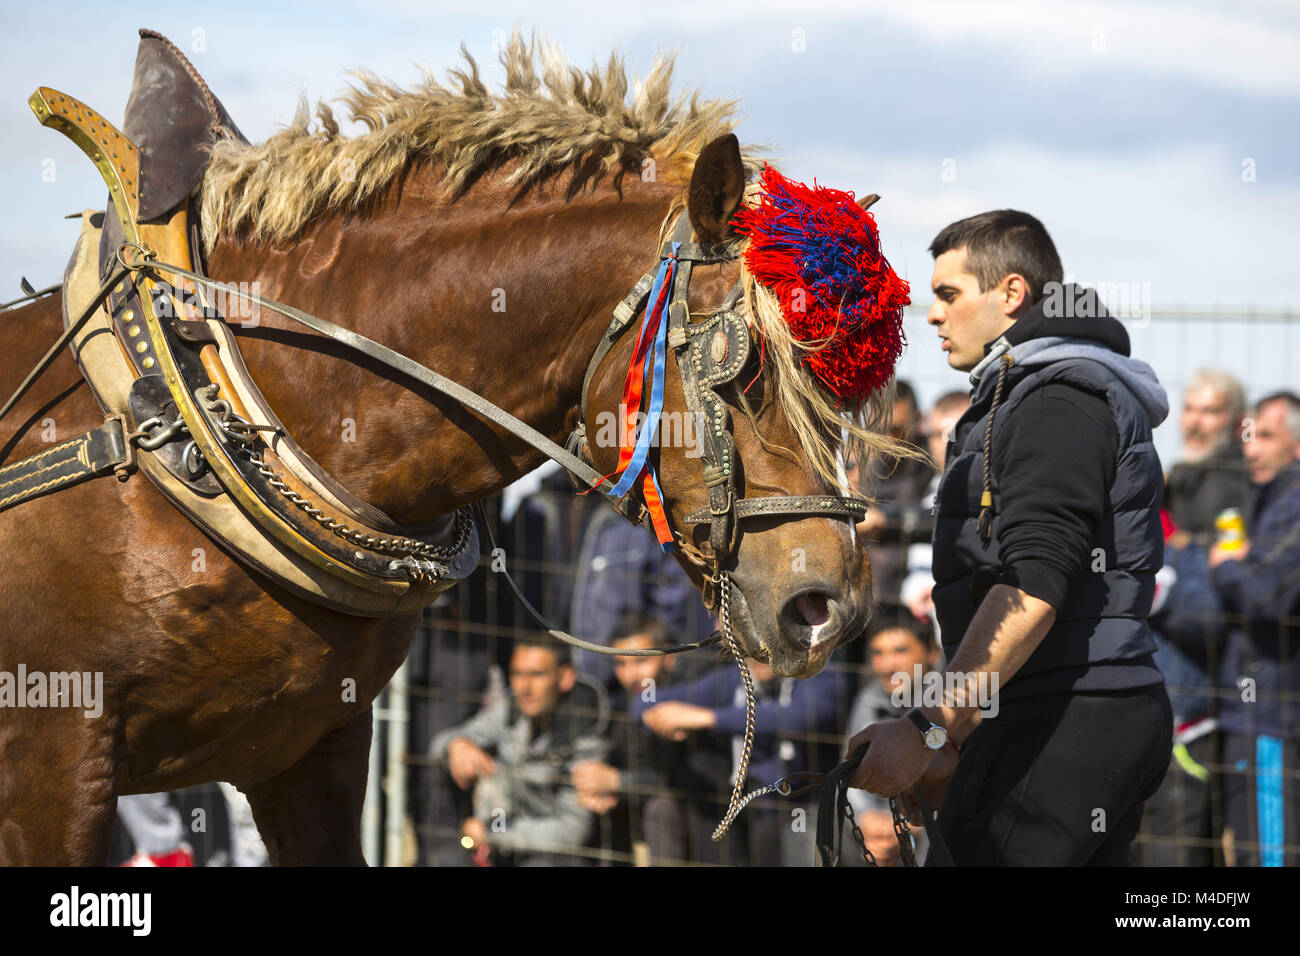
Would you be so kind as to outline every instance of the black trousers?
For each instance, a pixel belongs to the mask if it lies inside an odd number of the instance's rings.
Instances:
[[[1121,866],[1128,864],[1129,849],[1140,825],[1143,803],[1157,791],[1171,760],[1173,715],[1164,684],[1124,692],[1049,694],[1002,703],[997,718],[984,720],[966,741],[939,813],[939,827],[957,865],[1088,865]]]

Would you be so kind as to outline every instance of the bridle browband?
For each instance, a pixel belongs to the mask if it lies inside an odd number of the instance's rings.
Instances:
[[[737,451],[729,430],[730,412],[717,390],[735,379],[748,361],[751,343],[749,326],[736,309],[744,290],[739,280],[708,319],[692,323],[687,299],[693,266],[734,262],[741,254],[734,242],[706,244],[689,242],[692,230],[688,215],[682,212],[661,252],[661,261],[671,259],[677,263],[668,308],[667,344],[674,350],[690,419],[694,422],[709,505],[682,517],[686,526],[710,525],[706,547],[698,549],[689,535],[674,529],[675,541],[689,561],[706,570],[705,604],[712,612],[717,605],[716,585],[723,564],[736,550],[741,521],[755,518],[824,516],[858,521],[869,507],[866,500],[830,494],[739,498],[735,486]],[[614,346],[646,306],[654,276],[645,274],[615,309],[612,320],[589,361],[582,386],[579,423],[566,442],[568,452],[588,463],[586,427],[589,389],[597,371]],[[616,510],[631,521],[649,526],[647,505],[631,492],[611,501]],[[592,483],[584,482],[578,490],[589,491]]]

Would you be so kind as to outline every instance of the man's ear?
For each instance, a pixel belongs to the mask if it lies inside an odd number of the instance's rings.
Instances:
[[[714,140],[701,151],[695,163],[688,192],[688,212],[691,223],[700,239],[706,242],[718,241],[731,234],[730,219],[738,208],[743,197],[745,182],[745,174],[737,137],[729,133]]]
[[[998,293],[998,303],[1001,310],[1008,318],[1017,318],[1029,308],[1031,296],[1027,280],[1021,275],[1017,273],[1012,273],[1005,278],[999,286]]]
[[[565,664],[560,667],[558,685],[559,689],[562,694],[567,694],[572,690],[576,682],[576,672],[572,664]]]

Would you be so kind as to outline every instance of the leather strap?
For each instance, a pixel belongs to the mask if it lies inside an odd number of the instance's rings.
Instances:
[[[735,260],[737,256],[734,243],[721,243],[705,244],[689,242],[682,240],[675,257],[680,261],[707,264],[716,264]],[[677,240],[670,240],[661,250],[661,258],[669,258],[672,254],[672,242]],[[685,213],[682,218],[686,219]]]
[[[104,474],[122,466],[131,467],[132,459],[121,416],[112,416],[103,425],[73,439],[55,445],[38,454],[0,469],[0,511],[32,499]]]
[[[373,359],[378,362],[457,400],[461,404],[541,451],[593,488],[613,487],[598,472],[537,430],[467,388],[363,335],[287,305],[212,279],[177,265],[147,260],[136,268],[179,275],[211,288],[220,290],[276,312]]]
[[[734,506],[737,519],[798,514],[807,516],[822,515],[837,517],[849,517],[859,520],[871,506],[865,500],[828,496],[770,496],[766,497],[739,499]],[[681,519],[687,524],[706,524],[711,522],[713,517],[708,509],[698,509]]]

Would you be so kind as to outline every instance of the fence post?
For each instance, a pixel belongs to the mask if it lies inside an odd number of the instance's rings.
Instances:
[[[387,691],[387,705],[385,709],[387,722],[387,771],[384,784],[385,794],[385,839],[384,866],[401,866],[404,858],[407,762],[408,693],[409,657],[395,673]]]

